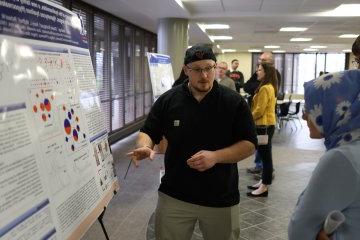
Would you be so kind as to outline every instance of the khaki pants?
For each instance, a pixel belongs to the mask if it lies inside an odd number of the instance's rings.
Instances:
[[[190,240],[193,233],[196,221],[199,220],[199,226],[205,240],[238,240],[240,235],[239,216],[239,205],[223,208],[205,207],[189,203],[175,199],[163,193],[159,192],[158,201],[155,218],[155,232],[156,240]]]

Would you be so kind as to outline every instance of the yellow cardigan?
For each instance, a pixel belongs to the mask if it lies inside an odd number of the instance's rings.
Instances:
[[[252,115],[256,125],[275,125],[276,123],[275,110],[276,102],[275,91],[272,85],[270,84],[266,84],[260,88],[258,93],[254,96],[251,107]]]

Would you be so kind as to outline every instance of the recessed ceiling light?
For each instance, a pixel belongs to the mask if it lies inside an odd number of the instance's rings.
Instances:
[[[284,27],[282,28],[278,31],[287,32],[296,32],[301,31],[305,31],[309,28],[299,27]]]
[[[248,49],[248,52],[262,52],[262,50],[260,49]]]
[[[327,48],[327,46],[323,46],[320,45],[316,46],[310,46],[310,48],[314,48],[319,49]]]
[[[280,46],[272,45],[266,45],[268,46],[264,46],[264,48],[273,49],[280,48]]]
[[[337,37],[341,38],[356,38],[360,35],[358,34],[344,34]]]
[[[229,29],[230,27],[229,25],[225,24],[204,24],[198,23],[198,25],[203,32],[206,33],[206,30],[211,29]]]
[[[229,52],[236,52],[236,50],[234,49],[222,49],[222,53]]]
[[[305,51],[313,52],[320,51],[318,49],[310,48],[306,48],[302,50]]]
[[[275,53],[285,53],[287,51],[283,50],[275,50],[271,52]]]
[[[312,41],[312,38],[291,38],[290,41],[295,42],[301,42]]]
[[[339,17],[349,17],[360,16],[360,4],[341,4],[341,5],[334,9],[330,11],[325,12],[321,14],[322,16]]]
[[[198,24],[200,28],[209,29],[228,29],[231,27],[227,24]]]
[[[349,53],[353,51],[350,49],[345,49],[341,51],[344,52]]]
[[[221,40],[231,40],[234,38],[231,36],[209,36],[209,37],[212,41]]]
[[[181,8],[185,9],[184,4],[183,6],[182,0],[175,0],[175,1]]]

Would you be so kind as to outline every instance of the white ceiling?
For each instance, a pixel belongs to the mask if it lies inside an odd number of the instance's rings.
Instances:
[[[288,52],[297,52],[314,45],[324,45],[328,47],[319,51],[324,52],[340,52],[344,49],[350,49],[354,39],[342,39],[337,37],[342,34],[360,34],[360,17],[329,17],[319,16],[319,12],[329,11],[337,7],[341,4],[360,4],[360,0],[183,0],[184,9],[173,0],[102,0],[100,5],[97,0],[84,0],[90,4],[96,6],[152,32],[157,33],[158,19],[170,17],[185,18],[190,20],[189,35],[189,46],[198,43],[212,43],[206,35],[228,35],[233,36],[233,40],[221,41],[214,41],[214,45],[219,44],[222,49],[231,48],[244,53],[250,48],[256,48],[264,50],[264,45],[277,45]],[[229,24],[231,29],[221,30],[212,30],[205,33],[198,27],[197,23],[214,23]],[[280,27],[308,27],[306,32],[279,32]],[[310,42],[302,43],[296,43],[288,41],[293,37],[310,37],[314,39]]]

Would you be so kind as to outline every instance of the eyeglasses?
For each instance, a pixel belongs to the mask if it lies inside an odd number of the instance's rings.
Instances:
[[[354,62],[353,60],[352,63],[355,68],[359,68],[360,63],[360,59],[359,58],[355,58]]]
[[[213,72],[215,68],[215,65],[211,66],[210,66],[203,68],[192,68],[188,66],[185,66],[191,71],[192,71],[197,74],[203,74],[201,73],[209,74]]]

